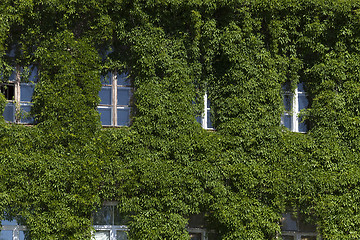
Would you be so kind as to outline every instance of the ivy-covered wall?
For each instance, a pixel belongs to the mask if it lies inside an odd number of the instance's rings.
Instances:
[[[120,211],[131,216],[130,239],[189,239],[185,227],[190,215],[204,213],[209,223],[208,228],[216,230],[223,239],[275,239],[280,230],[279,220],[283,212],[299,212],[316,224],[322,239],[360,239],[360,71],[360,2],[356,0],[209,0],[205,1],[155,0],[65,0],[2,0],[0,4],[0,71],[5,82],[14,65],[26,66],[37,64],[39,71],[39,81],[34,92],[32,113],[37,123],[33,126],[24,126],[7,123],[2,119],[0,125],[0,219],[16,218],[29,229],[30,239],[90,239],[92,228],[91,213],[105,201],[118,201]],[[134,89],[131,127],[102,128],[96,107],[99,102],[100,76],[110,70],[128,71]],[[292,133],[279,123],[283,112],[282,85],[289,81],[294,89],[297,83],[305,82],[311,105],[302,113],[309,126],[307,134]],[[212,120],[217,131],[204,131],[194,118],[202,107],[201,99],[205,89],[211,102]],[[99,53],[110,46],[115,50],[105,60]],[[18,51],[14,61],[6,53],[16,44]],[[6,100],[0,93],[0,112],[4,110]]]

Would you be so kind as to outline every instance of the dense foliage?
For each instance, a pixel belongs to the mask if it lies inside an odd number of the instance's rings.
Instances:
[[[132,216],[129,223],[131,239],[189,239],[185,229],[189,215],[205,213],[210,229],[216,230],[223,239],[275,239],[280,230],[279,221],[282,213],[288,211],[300,212],[316,225],[323,239],[360,239],[360,72],[360,2],[355,0],[334,0],[330,1],[308,0],[208,0],[204,1],[156,0],[63,0],[2,0],[0,4],[0,71],[5,82],[14,65],[27,66],[34,64],[39,68],[39,81],[35,89],[33,111],[37,124],[30,127],[0,122],[0,219],[16,218],[28,228],[31,239],[91,239],[91,213],[105,200],[119,201],[119,211]],[[135,91],[131,127],[103,129],[96,108],[99,102],[100,75],[109,70],[128,71]],[[305,83],[311,101],[310,108],[302,114],[311,127],[307,134],[292,133],[279,124],[283,112],[282,85],[289,81],[294,88],[299,81]],[[215,131],[206,131],[195,121],[205,89],[210,99]],[[18,50],[15,59],[9,58],[7,54],[15,45]],[[0,93],[0,112],[4,109],[6,101]],[[106,57],[100,55],[110,47],[115,50]]]

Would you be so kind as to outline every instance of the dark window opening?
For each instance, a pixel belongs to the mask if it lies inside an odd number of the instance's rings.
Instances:
[[[3,84],[1,85],[0,86],[0,90],[3,95],[4,93],[5,98],[8,100],[14,100],[15,94],[15,88],[14,84]]]

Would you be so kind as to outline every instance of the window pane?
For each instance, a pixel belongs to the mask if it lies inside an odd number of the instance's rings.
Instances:
[[[15,88],[14,84],[4,84],[0,86],[0,90],[3,95],[4,93],[4,95],[7,100],[14,100],[15,92]]]
[[[5,120],[11,122],[15,122],[15,105],[12,103],[8,103],[5,107],[5,109],[3,115]]]
[[[112,111],[111,107],[107,108],[99,108],[97,109],[100,115],[100,120],[103,126],[104,125],[112,125],[112,116],[111,111]]]
[[[116,231],[116,240],[125,240],[129,239],[127,237],[127,232],[123,231]]]
[[[101,76],[101,83],[104,84],[111,85],[112,83],[112,76],[111,72],[106,73],[108,74],[102,75]]]
[[[1,231],[0,232],[0,240],[12,240],[13,238],[13,232],[8,230],[3,230]]]
[[[31,65],[29,67],[30,73],[29,77],[29,81],[36,82],[38,81],[38,71],[37,66]]]
[[[113,206],[103,206],[102,208],[97,211],[94,215],[94,225],[113,225]]]
[[[16,79],[16,72],[14,67],[14,70],[10,76],[9,79],[11,81],[15,81]]]
[[[32,100],[32,96],[34,91],[35,85],[36,84],[28,83],[21,83],[20,86],[20,101],[29,102],[33,101]]]
[[[120,213],[117,207],[115,205],[114,210],[114,225],[127,225],[130,219],[131,218],[127,215],[120,214]]]
[[[308,130],[307,126],[305,122],[300,122],[302,121],[300,117],[299,119],[299,123],[298,128],[299,132],[307,132]]]
[[[130,104],[130,89],[126,88],[118,87],[117,90],[118,90],[117,95],[117,105],[119,105],[126,106]]]
[[[308,107],[308,100],[306,96],[304,95],[299,95],[298,98],[298,105],[299,111]]]
[[[297,86],[298,92],[305,92],[305,88],[304,83],[299,83]]]
[[[110,232],[108,231],[96,231],[95,234],[95,240],[110,240]]]
[[[120,73],[122,74],[117,74],[117,85],[124,85],[129,86],[131,85],[130,80],[130,78],[129,78],[127,73]]]
[[[130,122],[130,109],[117,109],[117,125],[120,126],[129,126]]]
[[[112,103],[112,90],[111,86],[103,86],[100,91],[99,94],[100,100],[100,104],[107,105],[111,105]]]
[[[1,223],[3,226],[14,226],[18,225],[16,220],[10,220],[12,221],[6,220],[2,220]]]
[[[22,123],[32,124],[34,123],[34,119],[33,117],[29,115],[31,110],[32,105],[30,104],[21,104],[20,107],[21,118],[20,121]]]
[[[202,117],[201,116],[197,116],[196,119],[196,121],[200,124],[202,124]]]
[[[213,128],[213,126],[211,120],[211,115],[210,110],[207,110],[207,128]]]
[[[27,237],[25,239],[25,231],[19,231],[19,240],[26,240],[24,239],[28,240],[31,238]]]
[[[283,115],[282,118],[282,122],[285,127],[291,130],[292,128],[292,117],[289,115]]]
[[[283,96],[283,100],[284,106],[286,111],[290,112],[291,111],[292,101],[292,96],[287,94],[284,94]]]

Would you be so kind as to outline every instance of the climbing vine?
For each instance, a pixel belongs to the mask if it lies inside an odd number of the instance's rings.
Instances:
[[[129,216],[130,239],[189,239],[185,229],[190,216],[204,213],[209,229],[214,230],[220,239],[276,239],[279,235],[281,213],[294,212],[316,225],[322,239],[356,239],[360,237],[359,205],[360,81],[359,77],[360,47],[360,1],[271,0],[147,1],[132,0],[50,1],[3,0],[0,4],[0,69],[2,81],[6,82],[15,66],[38,66],[38,80],[33,97],[32,115],[36,124],[25,127],[0,120],[0,219],[16,219],[28,228],[31,239],[91,239],[92,230],[92,214],[105,201],[117,201],[120,213]],[[131,126],[119,128],[102,128],[97,108],[101,75],[113,70],[129,73],[133,90]],[[305,134],[291,132],[279,123],[283,113],[282,86],[288,82],[294,90],[299,82],[304,83],[310,101],[309,108],[300,113],[310,128]],[[212,121],[216,131],[205,131],[196,121],[195,116],[203,109],[202,96],[206,92],[211,104]],[[6,100],[0,93],[0,112],[4,111]],[[25,70],[21,75],[21,81],[27,81]],[[11,49],[16,49],[15,57],[9,57]]]

